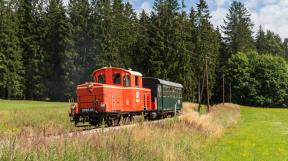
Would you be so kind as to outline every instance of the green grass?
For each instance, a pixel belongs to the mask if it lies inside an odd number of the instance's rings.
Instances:
[[[62,133],[76,129],[69,121],[68,115],[70,103],[39,102],[37,101],[12,101],[0,100],[0,160],[23,160],[24,157],[30,160],[115,160],[123,161],[139,160],[169,160],[174,161],[178,160],[185,161],[197,160],[242,161],[262,160],[267,161],[288,160],[288,109],[282,109],[241,107],[241,119],[235,124],[235,118],[239,114],[239,110],[220,109],[217,107],[210,112],[213,114],[208,116],[204,114],[198,116],[194,113],[185,120],[173,119],[156,125],[146,126],[140,124],[134,128],[105,133],[101,133],[90,136],[78,136],[71,138],[67,138],[63,137],[59,139],[47,141],[35,138],[34,140],[27,139],[27,135],[32,134],[38,136],[43,136],[44,131],[49,134]],[[217,136],[212,134],[217,131]]]
[[[276,161],[281,161],[288,160],[288,110],[286,109],[260,108],[241,107],[241,120],[235,129],[233,128],[227,131],[224,137],[222,138],[215,144],[210,145],[207,149],[207,156],[206,160],[235,161],[250,161],[254,160],[269,161],[267,160]]]
[[[69,109],[69,103],[54,102],[28,101],[18,101],[0,100],[0,134],[11,133],[26,133],[28,136],[32,133],[40,133],[51,134],[58,133],[71,130],[74,128],[74,125],[70,123],[68,115]]]

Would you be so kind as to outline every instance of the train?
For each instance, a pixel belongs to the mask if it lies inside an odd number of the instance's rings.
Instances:
[[[91,75],[94,81],[84,83],[77,86],[76,92],[77,96],[77,103],[72,103],[69,115],[71,120],[77,126],[78,123],[88,123],[97,126],[104,124],[110,126],[118,125],[122,119],[130,121],[137,116],[143,116],[144,118],[149,120],[165,118],[171,116],[175,116],[182,109],[182,93],[183,87],[181,84],[152,77],[143,77],[140,72],[114,67],[104,67],[94,71]]]

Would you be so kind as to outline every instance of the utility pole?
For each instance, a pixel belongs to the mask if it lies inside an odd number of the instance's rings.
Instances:
[[[200,84],[200,80],[198,83],[198,112],[200,112],[201,106],[201,90],[200,87],[201,89]]]
[[[201,83],[200,78],[199,80],[199,87],[198,85],[199,89],[199,95],[198,99],[199,103],[198,108],[198,112],[202,111],[201,110],[201,106],[203,94],[204,88],[205,78],[207,77],[206,72],[206,63],[207,65],[206,56],[204,62],[205,60],[205,62],[203,66],[203,76],[202,83],[202,88],[200,83]]]
[[[225,76],[223,72],[222,77],[222,102],[224,106],[225,100]]]
[[[209,104],[209,83],[208,85],[209,82],[208,69],[208,65],[207,61],[208,57],[206,54],[205,59],[205,68],[206,78],[205,76],[206,80],[206,87],[207,101],[207,112],[209,112],[209,107],[210,109]]]
[[[229,92],[230,90],[229,94],[230,92],[229,96],[230,95],[229,99],[230,97],[230,104],[232,102],[231,99],[232,100],[231,87],[231,83],[229,85],[230,89]]]

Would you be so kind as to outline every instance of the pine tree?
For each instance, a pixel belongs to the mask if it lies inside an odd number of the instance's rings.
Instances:
[[[72,38],[71,36],[72,44],[71,42],[72,47],[71,52],[73,53],[71,58],[73,63],[74,62],[70,79],[70,84],[72,91],[69,92],[71,92],[71,96],[75,97],[76,93],[75,92],[76,85],[77,85],[84,82],[89,80],[89,76],[93,67],[93,62],[95,65],[95,59],[91,59],[95,53],[91,53],[92,43],[90,36],[89,38],[90,23],[89,25],[90,10],[90,6],[88,0],[70,0],[69,3],[68,8],[69,20],[72,26]]]
[[[150,38],[149,40],[150,24],[151,22],[149,17],[145,11],[143,10],[140,15],[138,28],[137,31],[138,35],[136,43],[135,42],[132,55],[132,67],[136,69],[142,73],[144,75],[148,74],[147,73],[147,70],[149,67],[147,62],[149,61],[149,47]]]
[[[226,44],[228,48],[228,52],[231,54],[234,54],[240,51],[248,51],[252,49],[255,49],[254,41],[252,36],[252,32],[253,24],[250,17],[251,16],[250,14],[243,4],[240,2],[233,1],[226,16],[226,20],[224,20],[224,26],[222,26],[223,32],[225,36],[224,39]]]
[[[0,97],[9,99],[14,98],[22,98],[23,94],[23,77],[24,73],[22,59],[22,51],[20,45],[19,39],[17,35],[19,31],[19,22],[16,15],[15,10],[17,10],[16,6],[16,2],[14,0],[10,1],[0,1],[0,93]]]
[[[274,55],[283,56],[285,55],[285,48],[283,44],[282,40],[278,34],[276,34],[273,32],[269,30],[268,30],[265,37],[267,42],[267,50],[264,52],[269,53]]]
[[[180,15],[175,27],[176,27],[176,39],[175,44],[176,48],[175,52],[176,56],[175,63],[176,63],[174,71],[175,76],[173,81],[180,82],[183,86],[184,99],[192,101],[193,100],[195,85],[194,74],[192,68],[195,64],[192,62],[192,58],[195,53],[194,52],[195,48],[195,44],[193,42],[193,38],[191,33],[193,33],[194,29],[192,25],[190,27],[190,22],[186,12],[183,11],[185,7],[184,3],[182,2],[182,7],[181,15]]]
[[[285,49],[285,56],[287,59],[288,55],[288,39],[286,38],[285,37],[283,44],[283,45]]]
[[[51,100],[65,100],[71,97],[71,91],[74,90],[74,85],[71,81],[71,74],[75,71],[73,58],[75,57],[75,53],[73,50],[72,30],[72,26],[69,22],[64,8],[62,0],[50,0],[47,8],[47,12],[45,16],[46,30],[47,33],[45,41],[46,46],[45,47],[46,52],[45,55],[46,80],[45,83],[48,88],[47,95]]]
[[[197,30],[196,31],[196,48],[195,50],[196,54],[193,58],[193,61],[197,62],[197,65],[195,65],[195,76],[197,79],[198,88],[199,88],[201,84],[203,86],[202,81],[203,83],[203,76],[204,62],[206,58],[208,59],[209,73],[209,81],[210,83],[208,89],[209,87],[210,94],[213,89],[216,78],[216,69],[217,65],[219,62],[219,36],[215,30],[214,30],[213,26],[210,21],[210,15],[208,7],[205,0],[200,0],[199,4],[197,4],[197,10],[195,22]]]
[[[38,99],[42,98],[45,88],[43,82],[43,78],[41,74],[42,70],[41,68],[43,65],[43,49],[40,43],[43,36],[41,29],[41,24],[43,24],[41,16],[43,14],[41,10],[43,1],[33,0],[19,0],[19,8],[17,12],[20,24],[19,35],[21,50],[22,48],[23,61],[25,72],[25,86],[24,91],[26,99]]]
[[[175,75],[174,72],[177,65],[175,62],[176,57],[175,48],[175,28],[179,15],[178,10],[179,12],[179,6],[176,0],[168,0],[164,1],[160,0],[156,0],[154,4],[154,10],[152,13],[151,20],[152,26],[151,24],[150,40],[151,38],[150,45],[150,49],[149,64],[151,68],[149,70],[150,75],[164,79],[168,79],[169,80],[176,76]]]
[[[256,48],[259,54],[260,53],[265,53],[267,49],[267,45],[266,47],[267,44],[265,36],[265,32],[264,32],[262,27],[260,24],[258,32],[256,36]]]
[[[266,33],[263,30],[261,26],[260,27],[256,37],[256,45],[258,53],[263,54],[271,54],[281,56],[285,56],[285,47],[279,35],[274,33],[274,32],[268,30]]]

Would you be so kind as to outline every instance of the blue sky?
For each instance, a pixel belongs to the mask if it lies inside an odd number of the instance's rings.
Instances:
[[[251,19],[255,25],[254,30],[256,32],[260,24],[262,25],[265,30],[270,30],[274,32],[279,34],[283,38],[288,38],[288,0],[238,0],[245,4],[251,14]],[[224,19],[229,7],[233,0],[206,0],[207,2],[212,16],[211,21],[215,27],[223,24],[223,19]],[[134,9],[138,13],[143,9],[147,11],[147,12],[151,12],[154,0],[125,0],[133,4]],[[196,3],[198,3],[198,0],[184,0],[186,6],[186,10],[190,10],[191,6],[195,6]],[[65,4],[69,0],[64,0]],[[181,5],[182,0],[179,0]]]

